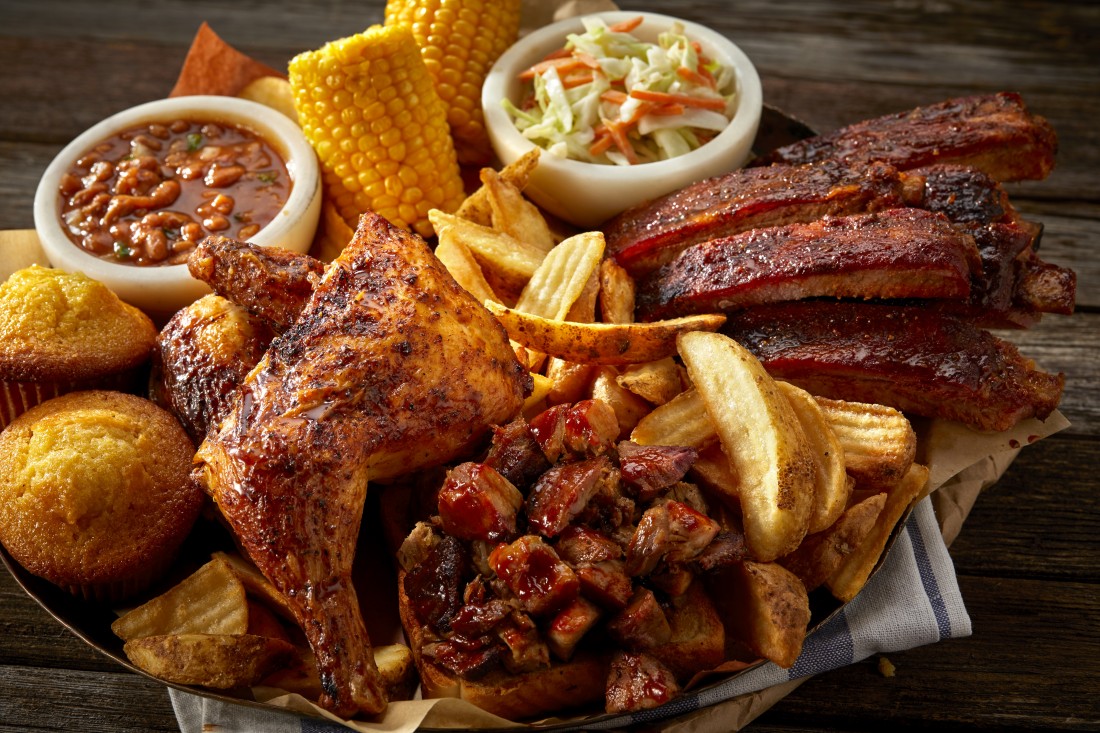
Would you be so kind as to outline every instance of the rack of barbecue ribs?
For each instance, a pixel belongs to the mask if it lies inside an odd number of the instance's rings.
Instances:
[[[531,386],[529,375],[516,360],[503,329],[484,308],[455,282],[421,239],[369,213],[361,218],[355,237],[336,260],[327,266],[296,319],[273,343],[242,384],[236,401],[216,432],[207,437],[197,453],[198,473],[245,552],[287,599],[316,656],[325,706],[340,715],[380,712],[387,704],[350,576],[368,480],[444,462],[464,452],[494,425],[506,422],[517,414]],[[241,286],[255,293],[255,282]]]
[[[792,332],[818,325],[805,342],[829,357],[818,364],[828,372],[811,382],[819,394],[887,404],[921,414],[956,419],[983,430],[998,429],[1025,416],[1045,416],[1057,405],[1062,378],[1020,366],[1022,357],[980,329],[1032,327],[1043,314],[1072,314],[1075,305],[1076,277],[1072,270],[1042,260],[1038,253],[1042,226],[1021,217],[1000,182],[1046,177],[1052,169],[1058,140],[1047,120],[1030,113],[1017,94],[1002,93],[953,100],[864,122],[786,146],[756,160],[754,166],[705,180],[621,213],[603,226],[609,253],[638,280],[638,319],[651,320],[719,310],[736,319],[765,318],[775,323],[769,343],[781,343],[782,318],[808,318],[806,323],[791,324]],[[954,393],[941,379],[899,379],[895,385],[885,374],[901,373],[923,337],[934,337],[942,348],[927,355],[926,366],[938,359],[945,374],[971,360],[1014,365],[1006,384],[1019,383],[1017,408],[1009,409],[987,390]],[[897,316],[882,320],[880,310],[853,310],[868,326],[867,337],[880,336],[874,370],[859,362],[862,352],[841,337],[837,322],[828,300],[899,308]],[[858,379],[841,378],[845,358]],[[824,299],[820,304],[784,307],[807,299]],[[900,330],[892,341],[884,336],[886,326]],[[738,320],[730,320],[727,330],[734,335]],[[921,399],[922,385],[934,398]],[[948,404],[958,398],[966,408]]]

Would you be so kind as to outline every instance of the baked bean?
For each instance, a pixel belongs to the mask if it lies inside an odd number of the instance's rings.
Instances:
[[[284,161],[267,142],[243,127],[182,119],[134,127],[98,144],[82,155],[62,178],[59,191],[62,201],[61,220],[71,240],[93,254],[133,264],[182,263],[196,243],[213,231],[243,240],[253,236],[279,212],[289,195],[291,183]]]

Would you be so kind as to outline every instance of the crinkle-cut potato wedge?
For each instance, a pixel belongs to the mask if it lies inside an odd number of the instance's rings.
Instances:
[[[606,323],[632,323],[634,319],[636,286],[633,279],[626,270],[613,260],[609,258],[601,263],[599,272],[600,286],[600,304],[601,320]]]
[[[484,184],[463,201],[455,213],[460,217],[487,227],[492,226],[492,211],[488,198],[488,192]],[[499,173],[501,179],[522,191],[526,186],[532,171],[537,167],[540,149],[534,148],[502,168]]]
[[[811,445],[817,469],[814,490],[814,503],[807,532],[811,534],[823,531],[834,523],[844,511],[851,493],[853,481],[846,471],[844,449],[814,398],[808,392],[788,382],[778,381],[778,385],[788,400]]]
[[[706,583],[725,626],[728,637],[733,641],[740,642],[753,653],[784,668],[790,668],[800,654],[811,616],[808,594],[801,581],[792,573],[775,562],[762,563],[747,560],[741,563],[707,576]]]
[[[457,235],[453,227],[445,227],[438,231],[438,241],[434,251],[436,256],[443,264],[456,282],[480,302],[487,300],[503,300],[493,290],[476,259],[470,250]]]
[[[542,250],[487,227],[433,208],[427,216],[438,236],[447,228],[453,229],[450,234],[467,247],[481,267],[485,278],[496,292],[521,292],[538,269],[547,255]]]
[[[846,509],[834,524],[822,531],[807,536],[795,551],[777,561],[798,577],[809,592],[821,586],[835,573],[843,561],[847,558],[872,530],[886,502],[886,493],[880,493],[871,496]]]
[[[644,415],[648,413],[652,408],[650,404],[628,390],[620,386],[617,381],[617,373],[613,367],[599,367],[592,384],[591,395],[592,399],[601,400],[609,404],[615,413],[620,429],[619,438],[626,437]]]
[[[252,686],[279,667],[293,660],[296,647],[283,640],[247,634],[216,634],[186,633],[151,636],[127,641],[124,645],[124,652],[133,664],[154,677],[168,682],[222,689]]]
[[[412,653],[409,647],[403,644],[375,646],[372,651],[388,701],[408,700],[413,698],[418,681]],[[301,696],[312,701],[318,700],[323,692],[317,670],[315,657],[311,650],[299,649],[296,659],[263,678],[261,684]]]
[[[881,405],[814,397],[844,449],[846,469],[861,489],[884,491],[898,483],[907,473],[915,458],[917,443],[916,435],[908,419],[899,410]]]
[[[223,561],[228,564],[236,577],[244,586],[246,593],[262,601],[270,608],[276,611],[285,619],[296,622],[293,614],[284,595],[265,577],[253,563],[238,554],[217,551],[212,553],[212,557]]]
[[[683,446],[701,449],[716,442],[718,438],[701,396],[695,389],[688,389],[653,410],[641,420],[631,433],[631,440],[642,445],[666,445]]]
[[[231,567],[223,559],[215,557],[171,589],[130,611],[113,622],[111,630],[125,642],[144,637],[193,633],[219,634],[223,635],[244,634],[249,626],[249,613],[245,588]]]
[[[620,385],[655,405],[662,405],[674,398],[684,390],[679,367],[673,358],[670,356],[663,359],[625,366],[617,379]]]
[[[664,321],[625,324],[583,323],[541,317],[522,310],[522,299],[513,310],[493,301],[486,301],[485,305],[504,327],[510,338],[527,347],[566,360],[580,363],[604,365],[624,365],[656,361],[676,354],[676,340],[679,335],[691,331],[715,331],[725,322],[725,316],[720,314],[693,315]]]
[[[529,412],[538,410],[553,388],[553,381],[548,377],[544,375],[536,373],[530,373],[533,380],[533,388],[531,394],[524,400],[523,411],[525,414]]]
[[[487,192],[491,213],[491,228],[537,247],[545,252],[549,252],[557,243],[545,219],[537,207],[526,199],[519,188],[508,182],[497,172],[490,168],[485,168],[480,171],[480,179]]]
[[[546,254],[524,287],[515,307],[518,311],[553,320],[564,320],[588,284],[589,279],[599,266],[605,249],[605,242],[602,232],[583,232],[563,241]]]
[[[847,557],[825,584],[837,599],[846,602],[855,597],[865,584],[877,563],[896,524],[912,503],[919,498],[928,480],[929,472],[927,467],[914,463],[901,481],[887,492],[885,504],[872,529],[863,540]]]
[[[693,331],[679,336],[679,352],[700,395],[733,470],[739,478],[739,495],[744,519],[746,543],[753,557],[762,562],[773,560],[794,550],[805,536],[813,507],[816,467],[811,446],[786,397],[756,358],[737,342],[721,334]]]

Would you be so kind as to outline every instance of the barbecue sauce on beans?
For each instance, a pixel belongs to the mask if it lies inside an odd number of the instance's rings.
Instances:
[[[291,182],[283,159],[263,138],[245,128],[234,125],[181,119],[167,123],[152,123],[126,130],[103,141],[81,156],[64,175],[59,188],[61,225],[73,243],[101,258],[133,265],[182,264],[199,240],[212,233],[246,241],[269,223],[282,208],[290,194]]]

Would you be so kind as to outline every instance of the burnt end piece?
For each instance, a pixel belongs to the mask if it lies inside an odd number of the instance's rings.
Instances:
[[[600,490],[601,482],[605,482],[615,469],[607,455],[588,460],[558,465],[545,472],[538,480],[527,497],[526,510],[530,526],[546,537],[554,537],[561,533],[587,506],[589,502]]]
[[[623,482],[635,492],[638,500],[642,502],[649,502],[683,479],[699,454],[695,449],[683,446],[661,446],[657,445],[643,446],[631,441],[621,441],[618,446],[620,469]]]
[[[573,570],[559,558],[554,549],[537,536],[525,535],[509,545],[500,545],[489,555],[489,564],[495,574],[508,588],[524,611],[536,616],[554,614],[579,595],[579,582]]]
[[[607,713],[618,713],[638,711],[657,707],[676,697],[680,693],[680,688],[672,672],[656,659],[643,653],[617,652],[613,658],[606,687],[605,700],[605,709]]]
[[[518,418],[503,426],[494,427],[492,441],[484,463],[493,468],[514,485],[520,487],[529,485],[551,466],[541,447],[532,434],[527,422],[522,418]]]
[[[444,535],[429,551],[424,561],[407,569],[404,581],[404,587],[412,609],[419,621],[440,633],[450,631],[450,623],[463,604],[463,593],[470,564],[469,552],[463,542],[449,535]]]
[[[515,535],[517,513],[523,502],[523,496],[510,481],[488,465],[476,463],[462,463],[448,473],[437,499],[438,511],[444,532],[466,540],[480,540],[493,542],[509,539]]]

